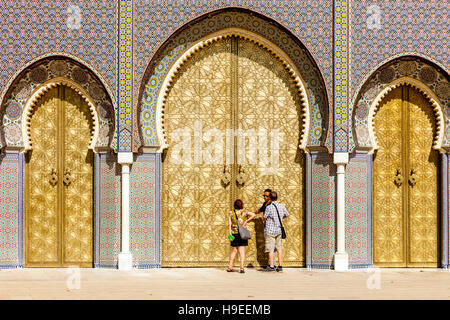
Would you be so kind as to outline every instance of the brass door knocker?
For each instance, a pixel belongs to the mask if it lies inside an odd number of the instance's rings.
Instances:
[[[51,172],[50,177],[49,183],[53,186],[55,186],[57,184],[58,180],[57,172],[56,169],[53,168]]]
[[[410,173],[409,182],[410,185],[413,186],[417,183],[417,177],[416,173],[414,169],[411,169]]]
[[[71,184],[72,180],[71,174],[69,170],[67,169],[66,169],[64,174],[63,183],[66,185],[64,186],[69,186]]]
[[[245,184],[246,180],[245,172],[241,165],[239,165],[238,176],[237,174],[236,180],[237,184],[241,186]]]
[[[394,179],[394,183],[398,186],[401,186],[404,180],[403,176],[401,174],[401,169],[397,169],[396,171],[396,175]]]
[[[222,184],[225,186],[226,186],[230,183],[232,178],[231,173],[229,167],[227,171],[226,165],[224,165],[223,173],[221,179]]]

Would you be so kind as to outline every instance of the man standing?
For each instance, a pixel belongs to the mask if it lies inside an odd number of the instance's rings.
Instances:
[[[258,261],[261,266],[267,266],[267,255],[265,252],[265,237],[263,217],[266,208],[270,203],[270,195],[271,189],[265,189],[263,195],[264,201],[262,205],[255,213],[258,218],[254,220],[255,235],[255,239],[257,258]],[[262,213],[261,218],[259,218],[259,213]]]
[[[265,250],[268,254],[269,262],[269,266],[266,267],[265,271],[275,271],[274,263],[274,253],[275,249],[277,250],[278,260],[278,266],[276,271],[282,272],[282,251],[281,226],[280,221],[290,215],[289,214],[283,204],[277,202],[277,193],[273,191],[270,193],[270,197],[271,203],[266,206],[263,218],[265,223]]]
[[[264,198],[264,202],[262,206],[255,212],[257,214],[262,213],[264,214],[266,208],[270,203],[271,202],[270,197],[270,193],[273,191],[270,189],[265,189],[264,192],[263,196]]]

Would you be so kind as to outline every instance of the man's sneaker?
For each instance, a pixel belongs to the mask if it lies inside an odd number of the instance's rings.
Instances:
[[[276,270],[278,272],[282,272],[283,270],[282,266],[278,266]]]
[[[266,272],[274,272],[276,269],[273,267],[268,266],[263,270]]]

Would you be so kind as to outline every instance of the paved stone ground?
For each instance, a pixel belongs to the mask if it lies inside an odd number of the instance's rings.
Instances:
[[[78,271],[69,269],[4,269],[0,270],[0,299],[164,299],[218,299],[222,300],[233,299],[251,300],[256,299],[450,299],[450,271],[442,269],[388,269],[354,270],[346,272],[337,272],[330,270],[312,270],[297,268],[286,268],[283,273],[267,273],[254,269],[246,269],[245,275],[237,272],[227,273],[224,269],[202,268],[169,268],[145,270],[122,271],[111,269],[79,269],[80,280],[78,290],[76,276]]]

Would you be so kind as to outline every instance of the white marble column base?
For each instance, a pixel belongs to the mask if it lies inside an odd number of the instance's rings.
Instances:
[[[348,261],[348,254],[345,252],[336,252],[334,256],[334,269],[337,271],[347,271],[348,269],[349,262]]]
[[[133,262],[132,255],[131,253],[119,253],[118,260],[118,269],[121,270],[132,270],[133,266]]]

